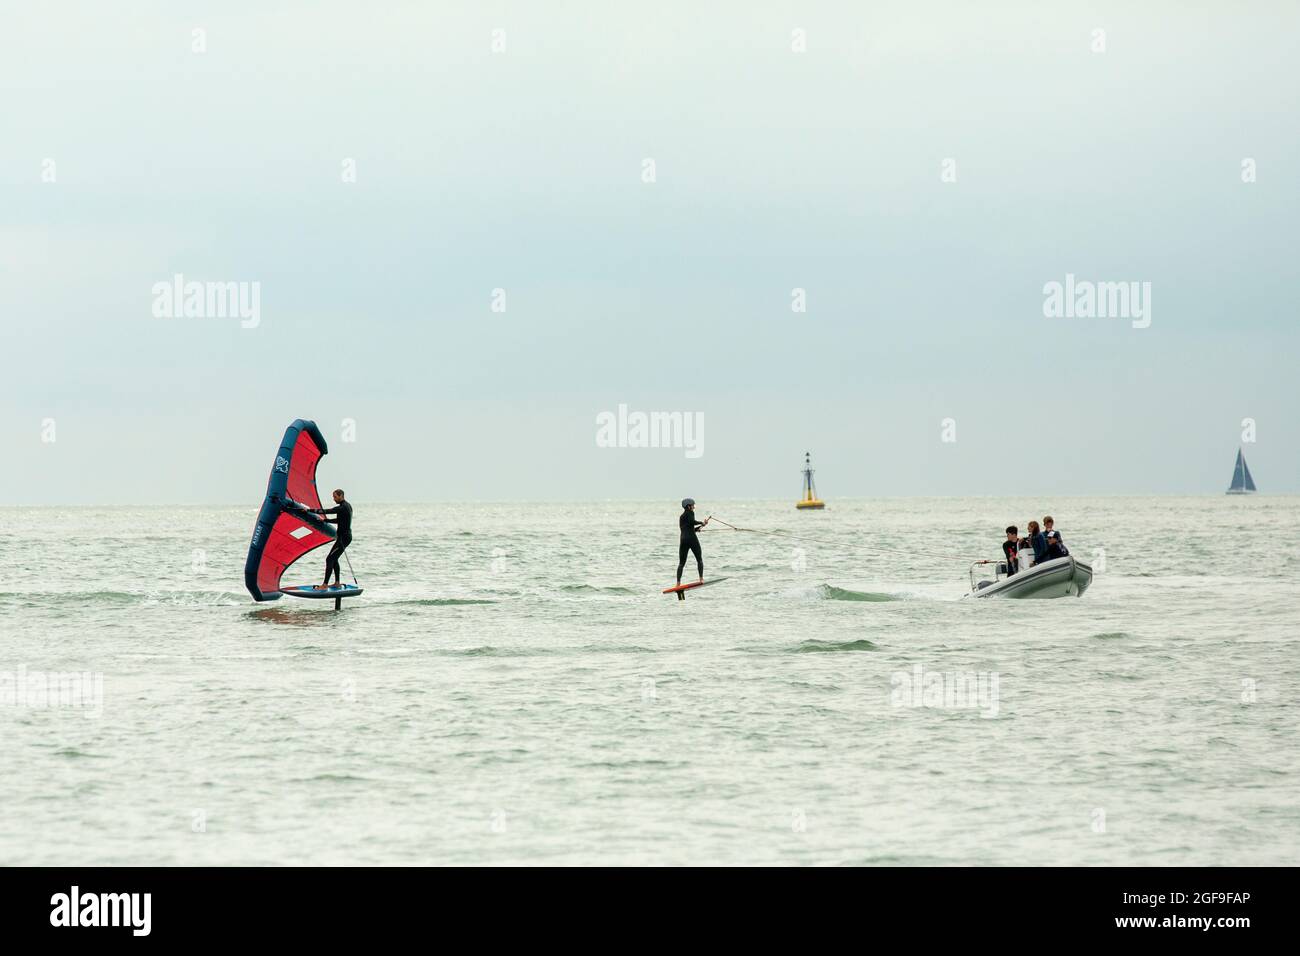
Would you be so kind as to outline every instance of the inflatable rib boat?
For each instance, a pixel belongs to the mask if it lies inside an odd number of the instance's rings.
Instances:
[[[971,567],[971,591],[968,597],[1053,598],[1067,596],[1080,596],[1090,585],[1093,575],[1091,567],[1070,555],[1047,561],[1007,576],[1005,561],[986,560],[974,562]],[[995,566],[993,579],[976,580],[977,569],[989,565]]]

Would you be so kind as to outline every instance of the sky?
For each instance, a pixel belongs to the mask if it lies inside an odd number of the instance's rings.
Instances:
[[[812,452],[821,497],[925,495],[1221,494],[1242,446],[1262,493],[1300,493],[1296,224],[1300,207],[1300,89],[1291,48],[1300,20],[1298,4],[1123,3],[390,3],[379,6],[327,2],[10,5],[0,37],[0,494],[6,504],[258,504],[284,428],[297,417],[317,420],[331,446],[319,479],[361,501],[797,497],[804,451]],[[1149,316],[1046,316],[1044,287],[1067,279],[1150,288]],[[623,405],[631,412],[684,413],[701,428],[697,447],[604,447],[597,422]],[[258,290],[257,320],[160,308],[157,287],[175,277]]]

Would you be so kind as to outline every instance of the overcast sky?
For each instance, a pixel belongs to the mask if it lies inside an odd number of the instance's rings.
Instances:
[[[0,433],[5,503],[257,503],[283,429],[296,417],[315,418],[332,444],[320,480],[367,500],[795,497],[803,451],[812,450],[822,496],[926,494],[1222,493],[1248,417],[1257,429],[1245,451],[1262,492],[1300,492],[1296,225],[1300,211],[1300,91],[1293,51],[1300,5],[1151,3],[512,3],[172,2],[30,4],[10,8],[0,35]],[[1043,286],[1071,275],[1087,281],[1151,283],[1149,327],[1125,318],[1045,316]],[[596,417],[619,407],[702,416],[700,448],[599,448]],[[186,280],[259,284],[259,318],[155,317],[155,283]],[[807,312],[792,311],[794,289],[805,290]]]

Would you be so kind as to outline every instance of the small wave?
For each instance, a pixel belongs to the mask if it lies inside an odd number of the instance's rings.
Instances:
[[[1090,639],[1103,640],[1111,640],[1128,639],[1133,636],[1125,632],[1105,632],[1089,635]]]
[[[586,584],[573,584],[571,585],[562,585],[559,590],[570,593],[609,594],[616,594],[629,595],[635,593],[631,588],[613,586],[607,587],[599,587]]]
[[[369,783],[373,781],[369,778],[343,773],[323,773],[312,776],[298,778],[292,782],[306,783],[322,782],[339,783]]]
[[[636,645],[615,645],[601,644],[578,647],[499,647],[488,645],[475,647],[440,650],[435,653],[453,656],[474,657],[539,657],[544,656],[599,653],[604,654],[624,654],[629,653],[648,654],[657,653],[654,649]]]
[[[837,642],[819,641],[810,639],[802,642],[792,650],[797,653],[864,651],[873,651],[878,649],[877,645],[865,639],[847,642]]]
[[[535,656],[546,651],[532,651],[513,648],[501,648],[490,646],[482,646],[470,648],[456,649],[443,652],[454,656],[477,657],[516,657]]]
[[[832,600],[862,602],[887,602],[899,600],[897,596],[891,594],[874,592],[860,592],[836,587],[824,583],[818,590],[818,595],[825,600]]]
[[[247,595],[236,594],[224,591],[156,591],[145,595],[140,599],[145,607],[157,606],[188,607],[206,607],[247,605],[249,599]]]
[[[89,606],[113,606],[138,605],[142,607],[204,607],[227,606],[246,603],[246,599],[227,591],[213,591],[165,590],[157,589],[146,592],[92,591],[49,592],[32,591],[28,592],[0,592],[0,603],[16,602],[25,607],[61,607],[66,605]]]
[[[129,603],[143,600],[145,595],[137,593],[105,591],[40,592],[34,591],[26,592],[0,592],[0,599],[17,599],[29,602],[42,603],[60,603],[75,602],[80,604],[92,601],[115,603]]]
[[[398,605],[431,606],[452,606],[485,605],[498,603],[497,601],[486,599],[474,599],[443,598],[439,599],[413,599],[397,601],[392,603]]]

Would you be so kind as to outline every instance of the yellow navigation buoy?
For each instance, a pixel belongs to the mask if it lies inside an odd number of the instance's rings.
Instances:
[[[813,471],[810,464],[810,452],[805,453],[805,467],[803,471],[803,494],[801,500],[797,502],[796,506],[798,510],[819,509],[824,509],[825,503],[817,498],[815,486],[813,480]]]

